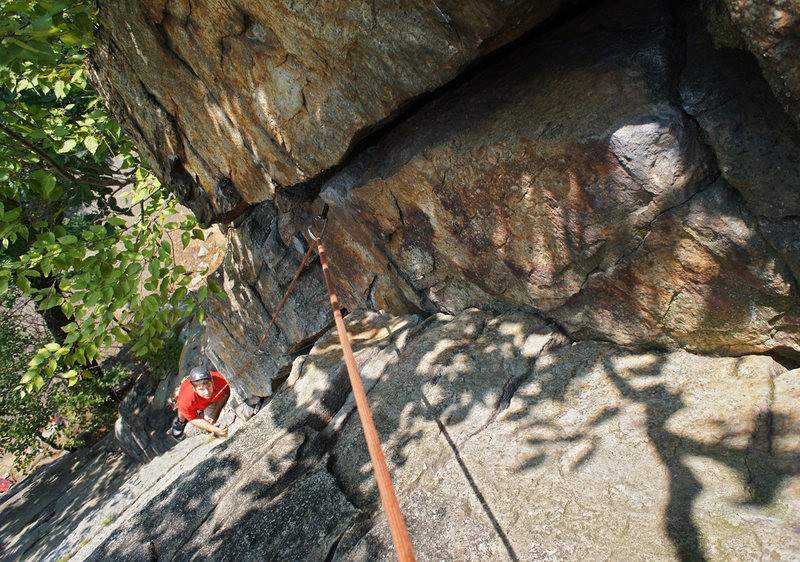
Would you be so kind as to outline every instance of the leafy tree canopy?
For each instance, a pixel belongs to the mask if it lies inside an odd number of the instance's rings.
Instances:
[[[175,264],[169,233],[177,231],[185,248],[191,238],[204,238],[193,216],[178,223],[168,221],[175,212],[175,200],[143,165],[117,122],[110,118],[87,80],[85,60],[93,41],[97,15],[93,2],[85,0],[0,0],[0,295],[14,289],[33,300],[53,336],[33,352],[15,387],[20,397],[55,385],[70,386],[102,375],[97,366],[101,349],[114,341],[131,342],[134,353],[145,354],[162,346],[161,337],[173,324],[194,311],[205,298],[206,287],[199,288],[197,298],[188,298],[189,272]]]

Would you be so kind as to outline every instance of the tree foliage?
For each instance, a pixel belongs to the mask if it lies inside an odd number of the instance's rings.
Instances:
[[[18,385],[20,372],[25,372],[28,362],[35,354],[38,347],[48,342],[49,335],[45,326],[38,322],[25,305],[27,298],[12,287],[0,297],[0,389],[0,451],[14,453],[17,467],[24,467],[48,446],[58,449],[68,449],[82,444],[85,437],[109,425],[116,418],[116,402],[113,398],[114,389],[128,373],[118,367],[104,372],[104,376],[95,378],[70,388],[58,377],[51,378],[40,392],[21,396],[19,392],[6,391]]]
[[[143,354],[161,347],[161,337],[172,325],[195,310],[206,295],[204,286],[195,298],[189,298],[190,273],[175,264],[170,235],[174,231],[185,247],[191,238],[204,237],[191,215],[180,223],[169,222],[177,204],[139,160],[130,141],[126,139],[118,123],[109,117],[87,79],[85,60],[93,39],[96,12],[93,2],[85,0],[0,0],[0,245],[0,295],[12,288],[31,298],[46,321],[52,337],[31,353],[16,387],[21,401],[30,393],[59,383],[66,388],[102,375],[96,365],[102,348],[114,342],[131,342],[133,352]]]

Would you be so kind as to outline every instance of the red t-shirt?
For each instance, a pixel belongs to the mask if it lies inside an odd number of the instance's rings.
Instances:
[[[198,417],[198,413],[206,408],[212,403],[216,402],[231,392],[225,379],[219,372],[214,371],[210,373],[215,387],[210,399],[203,398],[196,393],[188,377],[182,383],[179,389],[177,401],[177,407],[180,413],[188,420],[192,420]]]

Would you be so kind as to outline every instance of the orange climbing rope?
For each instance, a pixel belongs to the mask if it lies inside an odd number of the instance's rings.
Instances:
[[[230,380],[226,380],[226,385],[216,392],[223,392],[225,388],[229,387],[231,382],[239,376],[249,365],[259,352],[276,320],[278,315],[283,307],[289,295],[300,275],[306,263],[314,250],[316,244],[316,240],[308,249],[286,291],[282,300],[272,317],[267,329],[257,347],[245,364],[238,370]]]
[[[311,254],[317,248],[333,312],[335,322],[357,408],[373,466],[380,495],[386,512],[392,538],[400,562],[414,562],[415,558],[407,529],[399,505],[367,401],[360,375],[354,357],[342,316],[321,238],[326,229],[328,205],[326,204],[321,215],[316,218],[324,221],[319,235],[315,235],[310,226],[308,232],[312,241],[300,265],[256,350],[248,360],[227,383],[227,385],[242,373],[258,353]]]
[[[376,478],[380,495],[385,509],[394,545],[400,562],[413,562],[415,558],[410,540],[389,473],[367,401],[361,378],[354,357],[342,316],[321,238],[322,233],[316,238],[309,227],[309,233],[313,240],[312,248],[316,245],[332,308],[335,322],[356,404]],[[326,204],[322,217],[326,221],[325,215],[327,210]]]

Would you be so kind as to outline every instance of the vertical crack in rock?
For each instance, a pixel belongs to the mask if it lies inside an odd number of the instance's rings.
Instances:
[[[442,17],[442,21],[448,25],[448,26],[453,32],[458,42],[463,48],[466,45],[458,29],[450,17],[443,11],[435,0],[430,0],[433,5],[435,9]]]
[[[389,193],[393,199],[394,205],[397,210],[399,219],[401,224],[401,229],[405,229],[406,225],[405,224],[404,213],[393,190],[389,189]]]
[[[366,307],[370,310],[376,310],[379,308],[375,299],[376,295],[378,275],[374,275],[372,279],[364,296],[364,300]]]
[[[670,299],[665,311],[661,318],[660,317],[659,323],[662,329],[664,328],[664,322],[668,315],[673,304],[676,299],[683,291],[683,286],[681,288],[675,291]]]

